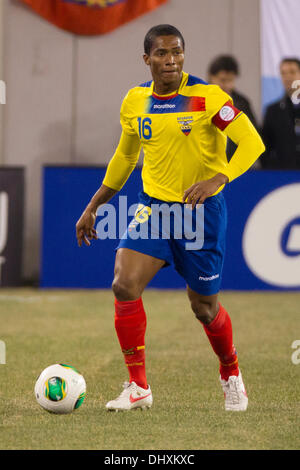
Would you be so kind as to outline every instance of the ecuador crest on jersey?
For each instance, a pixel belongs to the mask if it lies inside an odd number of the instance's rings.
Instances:
[[[194,120],[193,116],[190,116],[186,117],[177,117],[177,120],[183,133],[187,136],[188,136],[192,129],[192,124]]]
[[[44,18],[59,27],[73,33],[81,35],[95,35],[107,33],[147,12],[148,12],[167,2],[169,0],[72,0],[19,0],[27,5]]]

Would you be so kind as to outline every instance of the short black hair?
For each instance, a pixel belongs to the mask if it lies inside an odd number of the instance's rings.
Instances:
[[[181,39],[183,47],[183,51],[185,47],[185,42],[183,37],[180,31],[175,27],[171,25],[167,24],[161,24],[159,25],[153,26],[147,33],[144,40],[144,50],[145,54],[150,55],[150,52],[155,38],[161,36],[166,36],[173,35]]]
[[[238,76],[240,72],[239,69],[239,65],[237,61],[233,56],[229,55],[221,55],[217,57],[211,62],[211,63],[208,71],[210,75],[215,75],[219,73],[221,71],[232,72],[236,75]]]
[[[300,59],[296,57],[286,57],[282,59],[280,65],[284,64],[285,63],[296,63],[299,69],[300,69]]]

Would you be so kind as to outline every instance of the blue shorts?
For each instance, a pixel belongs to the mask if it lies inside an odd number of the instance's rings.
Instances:
[[[223,194],[219,193],[214,196],[207,198],[203,204],[192,210],[182,203],[170,203],[153,198],[142,191],[139,195],[139,205],[135,215],[121,239],[117,249],[126,248],[152,256],[165,261],[165,266],[173,265],[178,273],[183,277],[190,288],[200,294],[205,295],[211,295],[219,293],[223,267],[227,221],[227,210]]]

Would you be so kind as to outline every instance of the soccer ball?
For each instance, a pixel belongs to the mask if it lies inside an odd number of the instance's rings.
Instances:
[[[60,414],[67,414],[80,407],[85,399],[86,391],[86,383],[84,377],[72,366],[64,364],[55,364],[44,369],[38,378],[35,385],[34,391],[37,401],[41,407],[49,412]]]

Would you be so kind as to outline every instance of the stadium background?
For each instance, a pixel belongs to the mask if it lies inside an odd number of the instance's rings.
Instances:
[[[151,412],[143,414],[112,415],[105,412],[105,403],[118,393],[125,371],[113,325],[113,296],[111,290],[91,289],[35,289],[30,286],[77,287],[73,276],[80,271],[87,284],[83,287],[97,287],[99,270],[106,287],[110,285],[113,260],[112,247],[101,242],[90,248],[76,248],[75,223],[89,195],[101,181],[103,168],[109,160],[120,135],[118,116],[121,101],[128,88],[150,77],[141,58],[144,32],[155,23],[171,22],[181,29],[187,44],[185,70],[205,78],[208,64],[218,53],[233,53],[240,63],[242,72],[237,88],[250,97],[260,123],[264,105],[281,94],[277,66],[282,55],[298,55],[300,11],[297,0],[170,0],[160,7],[104,35],[89,37],[73,35],[56,27],[35,14],[18,0],[0,0],[0,79],[6,82],[6,105],[0,105],[0,258],[2,288],[0,294],[0,383],[1,449],[299,449],[299,292],[264,292],[268,289],[299,291],[299,220],[299,172],[275,172],[251,171],[228,186],[226,196],[234,218],[230,228],[226,270],[230,271],[225,288],[242,290],[221,292],[220,299],[231,314],[249,398],[248,413],[228,416],[224,411],[223,396],[219,387],[216,358],[192,313],[184,289],[164,291],[163,296],[154,289],[147,289],[143,297],[148,316],[147,353],[149,383],[155,392],[155,402]],[[63,419],[45,413],[38,407],[33,394],[34,381],[44,367],[56,362],[71,363],[85,375],[89,394],[80,410]],[[124,189],[133,199],[140,173],[137,169]],[[248,243],[248,263],[255,262],[252,272],[246,263],[243,243],[245,226]],[[9,265],[12,269],[10,283],[5,276]],[[17,289],[4,288],[17,283],[23,287]],[[22,168],[25,172],[25,187],[22,186]],[[21,268],[21,281],[17,277],[18,264]],[[174,287],[179,280],[171,277]]]
[[[113,256],[107,257],[117,244],[98,243],[96,249],[78,256],[72,225],[97,187],[97,167],[92,179],[85,179],[83,172],[80,187],[86,188],[78,199],[77,179],[72,182],[72,172],[64,184],[67,194],[74,192],[69,223],[64,220],[64,202],[69,204],[70,200],[51,192],[51,198],[46,198],[48,181],[44,166],[105,166],[111,157],[120,135],[119,113],[120,103],[129,88],[148,79],[149,73],[142,60],[144,33],[154,23],[168,22],[180,26],[187,43],[185,70],[206,80],[208,63],[219,53],[231,53],[238,59],[242,71],[237,88],[249,96],[260,123],[266,105],[281,95],[282,88],[278,73],[278,63],[283,56],[297,55],[297,25],[300,15],[294,0],[288,0],[283,8],[281,0],[223,0],[163,1],[160,7],[125,24],[106,34],[91,36],[76,35],[61,29],[37,15],[19,0],[6,0],[1,3],[1,77],[6,82],[7,102],[1,106],[0,147],[0,162],[2,166],[2,181],[8,180],[8,168],[18,168],[14,187],[20,188],[9,196],[10,201],[1,200],[2,213],[5,214],[5,203],[10,204],[9,223],[2,222],[2,237],[0,241],[2,285],[32,284],[47,287],[108,287],[113,268]],[[274,250],[263,256],[264,246],[256,248],[270,268],[256,268],[255,262],[248,259],[244,230],[249,215],[262,198],[283,185],[300,181],[298,172],[291,175],[265,175],[265,189],[255,197],[251,187],[259,184],[250,174],[243,177],[242,183],[234,182],[228,190],[230,211],[247,214],[232,234],[233,224],[229,224],[228,249],[225,264],[223,289],[256,289],[299,288],[299,239],[298,208],[293,209],[274,230],[278,232],[278,240],[274,242]],[[106,280],[98,278],[98,283],[90,283],[82,271],[81,279],[73,280],[73,273],[85,265],[85,272],[97,271],[95,260],[106,254]],[[169,270],[159,274],[151,285],[158,287],[184,287],[178,276]],[[50,229],[56,216],[60,222],[60,232],[64,233],[64,246],[74,249],[65,260],[59,247],[59,233]],[[238,202],[241,183],[245,193],[250,194],[253,200]],[[135,192],[135,184],[129,182],[125,188],[131,200]],[[21,166],[25,171],[25,189],[18,181]],[[277,208],[273,207],[273,213],[265,224],[274,226]],[[57,167],[57,181],[52,179],[50,184],[59,186],[60,171]],[[243,282],[237,281],[232,265],[237,269]],[[285,248],[280,238],[288,231]],[[281,277],[270,275],[266,272],[281,271]],[[236,242],[237,250],[230,244],[233,238]],[[258,235],[254,244],[262,245]],[[59,265],[60,277],[54,272]],[[289,28],[281,29],[283,24],[290,24]],[[293,204],[291,192],[288,204]],[[55,215],[53,221],[49,216],[50,212]],[[288,274],[292,282],[285,281]],[[58,277],[66,281],[58,283]],[[21,0],[29,3],[33,0]]]
[[[19,0],[1,2],[1,70],[7,86],[7,103],[1,106],[1,143],[0,162],[6,171],[9,167],[23,167],[25,171],[25,190],[21,184],[17,195],[11,195],[20,209],[24,205],[24,216],[18,215],[18,229],[9,237],[2,237],[1,257],[2,285],[39,284],[46,287],[107,287],[110,283],[99,278],[96,286],[83,275],[74,283],[71,276],[80,266],[71,224],[64,225],[63,206],[64,197],[44,199],[48,180],[43,174],[43,166],[105,166],[111,157],[120,135],[119,113],[120,103],[129,88],[150,78],[141,58],[144,33],[154,23],[168,22],[180,26],[187,43],[185,70],[206,80],[208,63],[219,53],[231,53],[238,59],[242,71],[237,88],[250,98],[259,121],[266,105],[281,95],[282,88],[278,73],[278,65],[281,58],[287,55],[297,55],[297,23],[300,15],[292,0],[285,3],[286,7],[278,0],[247,0],[203,1],[191,0],[187,3],[175,0],[165,2],[158,8],[106,34],[91,36],[76,35],[58,28],[33,12]],[[297,208],[277,227],[278,241],[290,221],[296,221],[289,229],[292,250],[287,239],[285,251],[277,241],[276,253],[264,257],[266,264],[273,263],[269,271],[282,271],[282,279],[265,274],[264,265],[259,269],[247,262],[243,239],[246,217],[237,229],[238,235],[230,233],[233,225],[229,224],[228,240],[235,239],[240,250],[234,250],[230,242],[225,264],[223,289],[299,288],[300,284],[297,274],[299,247],[298,212]],[[65,261],[55,247],[59,246],[59,235],[51,230],[52,220],[47,218],[48,226],[42,226],[51,205],[57,217],[61,208],[60,231],[64,233],[64,246],[73,246],[73,251]],[[85,180],[82,172],[82,185],[86,189],[72,206],[72,220],[75,222],[85,203],[97,188],[97,179]],[[229,190],[229,210],[249,215],[259,201],[259,197],[235,209],[235,204],[239,199],[240,184],[234,182]],[[95,260],[115,247],[104,242],[80,258],[88,273],[96,269]],[[265,177],[266,187],[260,198],[284,184],[298,182],[299,176],[297,172],[289,177]],[[160,274],[151,285],[163,287],[184,287],[178,276],[169,270]],[[252,185],[257,183],[247,175],[243,181],[243,191],[253,196]],[[113,256],[107,259],[107,278],[111,277],[113,266]],[[75,182],[69,180],[68,193],[77,191]],[[240,273],[244,283],[237,282],[232,264]],[[60,278],[65,278],[65,283],[59,282],[55,269],[60,264]],[[135,191],[134,185],[129,182],[125,191]],[[289,283],[284,279],[288,270],[293,280]],[[290,24],[290,28],[282,30],[281,24]],[[11,216],[9,224],[14,224],[15,217]],[[276,207],[271,218],[276,217]],[[59,182],[60,172],[58,167],[57,176]]]
[[[120,132],[119,115],[120,104],[129,87],[149,79],[149,72],[142,61],[143,39],[146,31],[154,24],[166,22],[177,25],[182,31],[187,45],[185,70],[204,78],[209,61],[219,52],[229,52],[235,54],[240,62],[243,73],[240,82],[240,88],[252,98],[256,112],[260,116],[260,61],[259,0],[216,0],[190,1],[172,0],[154,11],[142,16],[106,35],[91,37],[76,36],[54,27],[18,1],[5,0],[2,6],[4,17],[2,24],[3,71],[2,76],[7,85],[7,104],[2,106],[3,118],[2,141],[0,159],[1,165],[26,166],[25,214],[23,264],[23,277],[29,280],[38,280],[40,267],[41,206],[42,201],[41,184],[43,165],[96,165],[107,164],[118,141]]]

